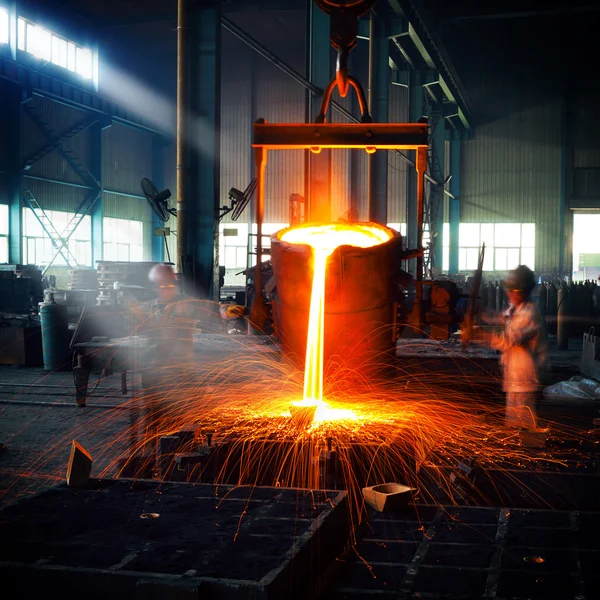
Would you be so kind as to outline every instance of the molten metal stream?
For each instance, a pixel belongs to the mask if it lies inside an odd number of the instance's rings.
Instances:
[[[373,247],[389,240],[392,235],[383,229],[365,225],[335,224],[312,226],[302,226],[284,231],[279,239],[288,243],[309,245],[314,249],[313,276],[308,328],[304,380],[304,404],[317,404],[317,410],[323,405],[323,360],[325,281],[327,259],[337,247],[345,245],[363,248]]]

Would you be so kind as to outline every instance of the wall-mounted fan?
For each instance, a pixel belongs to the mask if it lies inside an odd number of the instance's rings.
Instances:
[[[256,189],[257,181],[254,177],[244,191],[241,191],[235,188],[231,188],[228,194],[228,197],[231,202],[231,206],[224,206],[220,208],[220,214],[218,218],[219,222],[226,214],[232,213],[231,218],[234,222],[238,219],[248,204]]]
[[[141,188],[154,213],[161,221],[166,223],[169,219],[171,215],[176,216],[177,211],[174,207],[169,207],[168,200],[171,196],[171,193],[169,189],[165,189],[159,192],[153,182],[147,178],[143,178],[141,181]]]

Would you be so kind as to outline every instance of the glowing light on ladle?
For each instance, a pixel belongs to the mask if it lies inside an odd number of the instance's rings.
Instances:
[[[327,259],[337,247],[345,245],[363,248],[373,247],[389,240],[391,235],[383,229],[365,225],[339,224],[312,226],[300,226],[283,232],[280,239],[288,243],[309,245],[314,249],[313,277],[309,317],[304,378],[304,403],[323,405],[323,361],[325,282]]]

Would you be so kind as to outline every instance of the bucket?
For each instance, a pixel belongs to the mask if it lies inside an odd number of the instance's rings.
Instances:
[[[401,237],[398,232],[374,223],[359,224],[383,229],[391,235],[389,241],[367,248],[340,246],[329,256],[326,269],[324,321],[324,373],[331,373],[331,369],[349,369],[363,376],[367,373],[390,364],[395,348],[395,316],[400,295],[398,285],[401,278]],[[300,365],[304,365],[313,274],[313,250],[309,245],[282,242],[280,238],[287,228],[271,236],[271,258],[275,280],[275,289],[272,300],[276,333],[285,353]]]

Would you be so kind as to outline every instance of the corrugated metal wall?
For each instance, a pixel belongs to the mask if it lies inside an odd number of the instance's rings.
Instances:
[[[305,121],[305,93],[303,88],[275,66],[261,57],[255,61],[254,78],[254,96],[255,116],[264,118],[271,123],[299,123]],[[293,193],[304,195],[304,152],[300,150],[269,151],[265,185],[265,209],[264,222],[286,223],[289,219],[289,196]]]
[[[107,189],[141,196],[139,184],[141,177],[152,177],[152,138],[150,134],[114,123],[103,131],[103,153],[102,157],[103,185]],[[82,185],[83,181],[56,148],[34,163],[24,179],[24,186],[28,187],[44,209],[75,212],[86,196],[88,190],[32,178],[37,177]],[[21,110],[21,162],[32,156],[47,146],[48,139],[30,117],[27,112],[32,111],[52,136],[58,137],[88,117],[86,113],[35,95]],[[104,216],[140,220],[144,222],[145,240],[145,257],[150,259],[152,224],[151,211],[145,200],[104,193]],[[73,153],[74,160],[85,167],[90,169],[91,149],[91,133],[88,129],[77,134],[62,144],[64,149]]]
[[[406,223],[406,202],[408,165],[396,152],[388,151],[388,222],[401,223]],[[408,89],[402,86],[394,85],[389,82],[389,123],[403,123],[408,122]]]
[[[149,133],[131,128],[118,124],[114,124],[103,131],[103,152],[102,161],[104,188],[137,195],[141,194],[140,187],[140,180],[144,177],[152,177],[152,137]]]
[[[485,111],[485,121],[478,123],[474,139],[463,143],[461,193],[461,222],[536,222],[536,271],[555,272],[559,263],[560,208],[561,196],[561,100],[558,94],[544,96],[536,89],[519,88],[509,75],[482,76],[480,93],[488,102],[479,106]]]
[[[334,221],[345,216],[351,207],[350,180],[351,158],[351,154],[359,150],[338,149],[333,149],[331,155],[331,217]],[[340,98],[336,88],[332,96],[334,100],[348,110],[352,110],[352,96],[355,92],[351,87],[346,98]],[[336,110],[331,109],[331,123],[346,123],[347,119]]]
[[[44,125],[44,129],[53,137],[59,137],[86,118],[86,113],[34,95],[25,106],[21,106],[21,145],[20,158],[22,163],[47,146],[49,139],[29,116],[30,111]],[[74,212],[85,197],[86,190],[32,179],[26,176],[24,182],[45,209]],[[86,185],[56,148],[33,164],[26,174],[35,177],[42,177],[82,185]],[[63,147],[74,154],[80,164],[88,165],[90,157],[90,134],[88,129],[64,142]]]
[[[134,129],[118,124],[114,124],[103,131],[102,146],[102,170],[105,189],[134,195],[141,196],[140,182],[142,178],[147,177],[152,178],[152,135],[146,132]],[[103,194],[104,208],[104,217],[110,217],[142,221],[144,234],[144,260],[151,260],[153,228],[152,223],[152,212],[147,202],[141,198],[133,198],[106,192]]]
[[[221,131],[220,178],[221,206],[229,205],[228,192],[233,187],[242,191],[246,188],[252,178],[251,159],[252,95],[254,52],[230,33],[223,31],[223,47],[221,81]],[[239,222],[246,222],[250,211],[249,206],[239,218]],[[231,213],[223,217],[223,222],[231,222]]]
[[[598,92],[594,93],[589,91],[574,99],[570,108],[573,120],[571,132],[573,143],[573,184],[571,206],[576,207],[600,208],[600,98]]]
[[[574,118],[572,133],[574,140],[574,155],[573,159],[575,168],[600,168],[600,99],[598,93],[586,93],[586,94],[574,99],[571,108]]]

